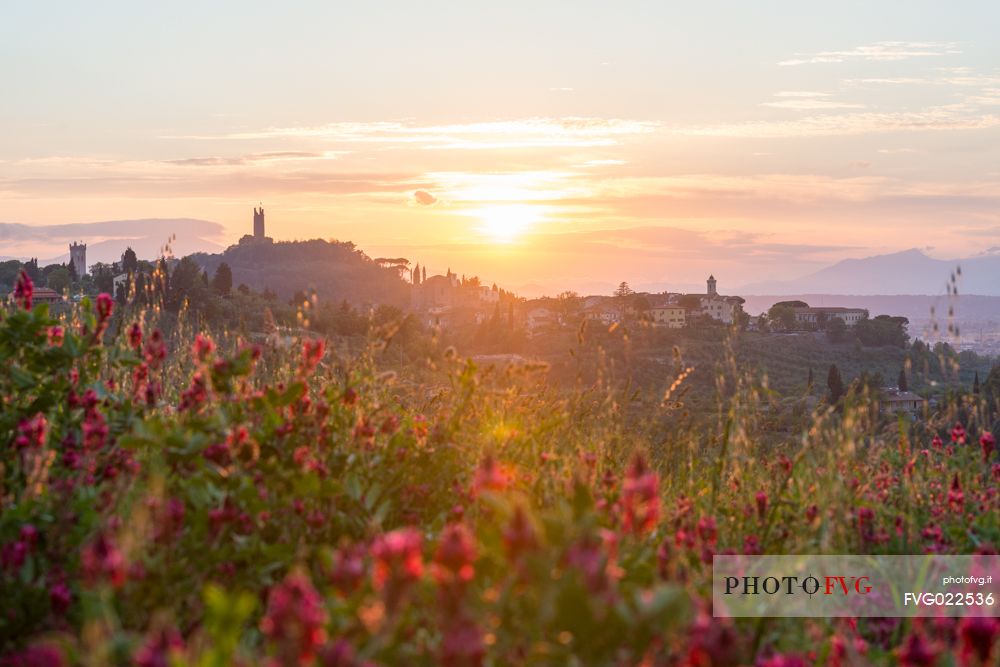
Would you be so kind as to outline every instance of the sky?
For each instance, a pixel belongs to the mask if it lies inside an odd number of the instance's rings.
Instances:
[[[327,1],[143,3],[108,1],[0,3],[0,222],[34,226],[151,218],[207,220],[212,241],[225,246],[251,230],[253,206],[265,205],[269,235],[279,240],[322,238],[351,240],[373,257],[403,256],[435,273],[450,269],[529,294],[604,290],[624,279],[634,285],[685,288],[714,273],[724,287],[803,275],[839,260],[917,248],[941,260],[1000,251],[1000,2],[783,2],[392,2],[336,3]],[[0,233],[0,256],[64,254],[64,240],[9,226]],[[195,233],[163,223],[162,235]]]

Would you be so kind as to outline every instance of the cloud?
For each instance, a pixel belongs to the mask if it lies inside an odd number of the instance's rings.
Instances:
[[[433,195],[425,190],[416,190],[413,194],[413,199],[419,206],[431,206],[438,202],[438,199]]]
[[[861,104],[839,102],[822,99],[812,99],[796,98],[762,103],[761,106],[783,109],[802,110],[845,109],[860,109],[866,106]]]
[[[935,57],[962,53],[956,42],[920,42],[898,41],[881,41],[869,45],[856,47],[849,50],[825,51],[809,54],[797,53],[795,58],[778,62],[782,66],[796,66],[805,64],[828,63],[840,63],[850,61],[899,61],[919,57]]]
[[[694,136],[733,137],[748,138],[773,138],[839,136],[907,131],[956,130],[988,129],[1000,126],[1000,115],[972,113],[966,105],[958,104],[928,108],[920,111],[873,112],[812,115],[790,120],[764,121],[750,121],[704,126],[679,126],[670,130],[676,134]]]
[[[186,158],[166,160],[162,161],[167,164],[182,166],[235,166],[292,161],[315,160],[331,160],[347,153],[340,151],[311,152],[305,151],[277,151],[273,152],[258,153],[226,157],[215,156]]]
[[[232,140],[293,139],[319,140],[339,144],[375,144],[385,147],[437,149],[476,149],[568,147],[590,147],[616,145],[623,137],[654,132],[661,125],[655,122],[613,118],[573,117],[548,118],[537,117],[525,119],[434,125],[384,121],[380,122],[335,122],[317,126],[277,127],[213,136],[162,137],[173,139],[228,139]]]

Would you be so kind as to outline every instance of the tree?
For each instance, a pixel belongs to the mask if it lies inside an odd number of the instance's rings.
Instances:
[[[58,292],[65,290],[70,284],[72,279],[69,270],[65,267],[60,266],[48,273],[47,280],[48,287]]]
[[[831,317],[826,324],[825,329],[826,334],[829,341],[835,343],[843,342],[847,336],[847,327],[845,322],[839,317]]]
[[[629,296],[634,293],[626,281],[622,281],[618,287],[614,292],[614,296],[620,298],[624,298]]]
[[[228,263],[223,262],[217,267],[212,280],[212,286],[215,291],[222,295],[229,295],[232,289],[233,281],[232,271]]]
[[[980,381],[978,371],[975,372],[973,387],[973,395],[979,395],[981,390],[980,385]]]
[[[904,317],[894,317],[886,315],[880,315],[871,319],[864,319],[857,322],[854,329],[858,339],[866,346],[893,346],[903,348],[908,344],[909,338],[907,331],[908,319]]]
[[[845,388],[841,374],[836,364],[832,364],[829,369],[827,381],[828,393],[828,399],[831,404],[836,404],[843,396],[845,392]]]
[[[905,368],[901,368],[897,381],[897,386],[900,391],[908,391],[908,382],[906,373]]]
[[[131,247],[127,247],[122,256],[121,261],[123,272],[132,275],[138,270],[138,261],[136,253]]]
[[[768,312],[768,318],[774,327],[779,327],[787,332],[794,330],[796,321],[795,312],[792,306],[779,303],[771,307]]]
[[[71,281],[75,282],[80,278],[76,269],[74,261],[71,258],[67,266],[67,269],[70,276]]]

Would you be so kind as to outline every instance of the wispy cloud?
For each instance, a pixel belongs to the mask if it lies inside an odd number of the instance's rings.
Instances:
[[[428,125],[400,122],[336,122],[316,126],[278,127],[212,136],[190,136],[165,138],[250,140],[263,139],[308,139],[344,144],[378,144],[386,146],[413,147],[432,149],[482,149],[558,147],[589,147],[614,145],[624,136],[644,134],[655,131],[660,124],[654,122],[612,118],[565,117],[477,122],[458,124]]]
[[[841,136],[910,131],[970,130],[1000,127],[1000,115],[977,113],[963,104],[934,107],[917,111],[848,113],[813,115],[795,119],[751,121],[702,126],[675,127],[671,131],[677,134],[695,136],[758,138],[773,138]]]
[[[835,50],[812,53],[797,53],[794,57],[777,63],[782,66],[794,66],[806,64],[829,63],[840,63],[850,61],[897,61],[920,57],[935,57],[962,53],[955,42],[880,41],[869,45],[860,46],[845,50]]]

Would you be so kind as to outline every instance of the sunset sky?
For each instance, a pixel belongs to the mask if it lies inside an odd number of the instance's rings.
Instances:
[[[334,238],[353,241],[372,256],[404,256],[442,273],[447,267],[527,292],[596,291],[617,283],[688,286],[714,272],[722,289],[766,278],[792,278],[838,260],[918,247],[941,259],[1000,251],[1000,2],[474,2],[149,2],[97,1],[4,3],[0,15],[0,222],[36,225],[147,218],[199,218],[223,225],[213,240],[226,246],[251,229],[252,207],[262,201],[275,239]],[[0,256],[58,256],[66,243],[13,236],[0,239]]]

